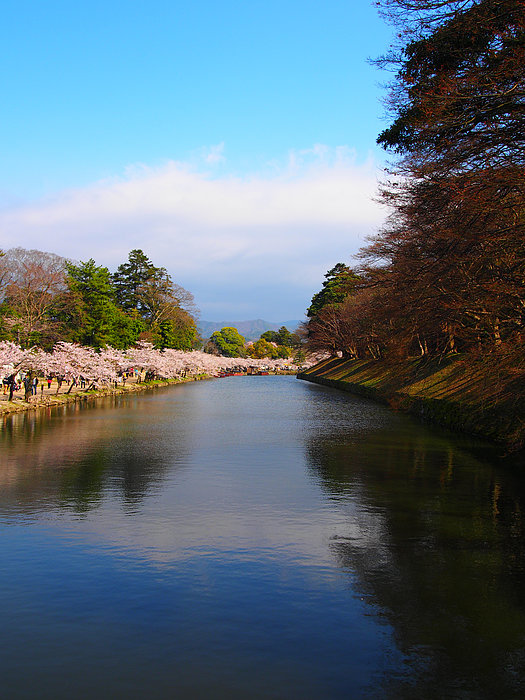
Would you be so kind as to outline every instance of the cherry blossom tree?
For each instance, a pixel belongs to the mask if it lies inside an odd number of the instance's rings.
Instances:
[[[98,351],[91,347],[68,342],[58,342],[50,353],[36,348],[25,350],[14,342],[4,341],[0,344],[0,372],[5,376],[20,371],[30,374],[34,373],[57,377],[58,383],[57,394],[63,381],[70,382],[69,391],[83,378],[93,387],[102,384],[107,385],[115,381],[122,372],[134,368],[146,373],[146,378],[177,379],[187,376],[192,377],[200,375],[215,377],[225,372],[255,370],[280,371],[286,369],[297,369],[290,361],[282,358],[275,359],[235,358],[216,356],[199,351],[186,352],[172,349],[158,350],[151,343],[141,342],[127,350],[120,350],[110,347]]]

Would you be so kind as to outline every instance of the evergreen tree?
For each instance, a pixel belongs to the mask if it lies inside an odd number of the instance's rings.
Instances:
[[[359,278],[348,266],[342,263],[337,263],[334,267],[325,274],[325,281],[323,282],[322,289],[312,297],[311,304],[307,312],[308,317],[315,317],[323,307],[329,304],[337,304],[342,303],[347,296],[354,291]]]
[[[142,286],[152,279],[158,279],[166,275],[166,269],[155,267],[141,249],[133,249],[128,256],[128,262],[121,264],[111,278],[117,303],[123,308],[127,310],[131,310],[136,309],[143,312],[140,290]]]
[[[67,278],[67,283],[75,301],[78,315],[82,320],[78,340],[83,344],[99,348],[108,345],[119,348],[127,347],[137,340],[143,326],[137,319],[127,315],[116,305],[114,291],[111,281],[111,275],[106,267],[96,265],[94,259],[76,265],[66,262]]]

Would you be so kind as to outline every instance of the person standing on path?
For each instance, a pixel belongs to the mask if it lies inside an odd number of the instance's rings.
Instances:
[[[12,401],[13,400],[13,396],[15,384],[15,379],[16,373],[14,373],[8,377],[9,393],[8,401]]]
[[[32,395],[33,389],[33,384],[31,376],[28,374],[24,377],[23,381],[25,392],[24,401],[28,402],[31,395]]]

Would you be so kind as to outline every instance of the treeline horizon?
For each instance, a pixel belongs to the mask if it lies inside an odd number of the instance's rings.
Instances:
[[[16,248],[0,252],[0,340],[10,340],[25,348],[36,346],[49,350],[58,342],[71,342],[98,349],[108,346],[123,350],[140,341],[151,342],[155,347],[190,350],[200,345],[195,316],[196,310],[192,294],[172,280],[165,268],[154,265],[141,249],[133,249],[126,260],[112,274],[106,266],[97,265],[94,259],[76,263],[53,253]]]
[[[11,341],[26,349],[36,346],[48,351],[60,343],[76,343],[84,347],[126,349],[140,342],[149,342],[156,348],[189,351],[204,347],[205,352],[226,357],[241,357],[283,359],[298,355],[302,339],[283,326],[278,331],[266,330],[254,343],[248,343],[235,327],[225,327],[213,333],[207,342],[199,336],[193,295],[171,279],[165,268],[155,266],[140,248],[129,252],[128,260],[111,273],[107,267],[97,265],[93,259],[78,263],[48,252],[16,248],[0,252],[0,341]],[[304,359],[304,353],[299,353],[299,359]]]
[[[204,351],[209,353],[226,357],[250,357],[256,359],[268,358],[273,359],[285,359],[293,357],[295,362],[304,362],[305,354],[302,349],[303,337],[297,333],[292,333],[284,326],[280,327],[278,331],[268,330],[262,333],[259,339],[254,342],[248,342],[239,332],[237,328],[230,326],[226,326],[219,331],[215,331],[204,346]]]
[[[378,136],[378,143],[396,157],[379,194],[391,213],[384,228],[359,252],[354,268],[340,262],[326,274],[322,290],[312,298],[307,324],[308,348],[353,357],[404,359],[415,355],[433,357],[457,351],[482,355],[502,349],[523,357],[522,337],[525,309],[525,4],[517,0],[379,0],[380,11],[396,26],[400,43],[376,63],[395,72],[387,100],[391,124]]]

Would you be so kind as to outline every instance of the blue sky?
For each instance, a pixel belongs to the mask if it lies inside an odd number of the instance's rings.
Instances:
[[[301,317],[326,270],[340,260],[348,260],[385,216],[372,197],[384,158],[374,141],[384,127],[381,83],[388,78],[366,62],[387,50],[392,34],[368,0],[287,1],[159,2],[51,2],[4,3],[2,22],[3,71],[2,164],[0,179],[0,247],[41,248],[83,261],[90,257],[114,270],[132,248],[141,247],[156,264],[164,264],[176,280],[195,294],[203,318],[211,320],[257,318],[276,320]]]

